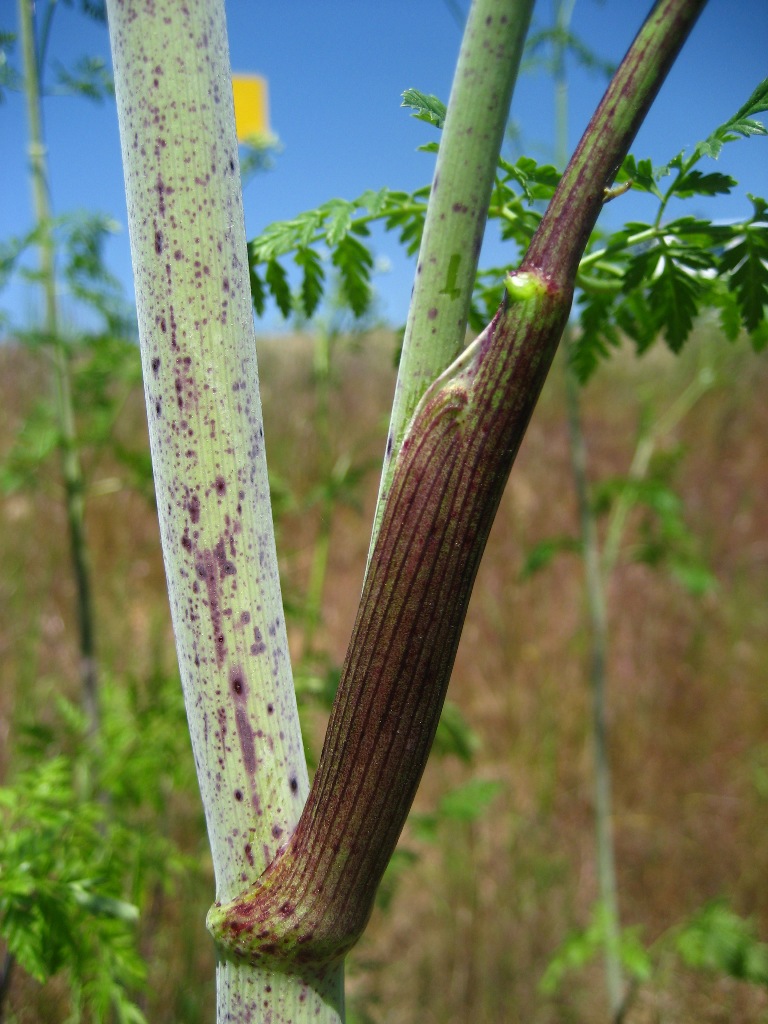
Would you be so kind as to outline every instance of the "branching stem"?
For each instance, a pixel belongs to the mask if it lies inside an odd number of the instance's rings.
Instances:
[[[209,913],[209,927],[219,943],[249,962],[321,966],[341,960],[365,927],[380,878],[395,846],[422,773],[438,721],[474,579],[502,490],[568,317],[579,259],[603,203],[603,191],[626,152],[634,134],[703,4],[703,0],[664,0],[653,12],[617,72],[568,169],[495,318],[456,367],[427,389],[405,434],[394,467],[350,645],[314,783],[295,833],[255,886],[227,904],[219,903]]]
[[[414,287],[408,314],[371,541],[372,553],[399,449],[411,418],[425,391],[464,348],[470,304],[501,146],[534,0],[473,0],[467,19],[443,129],[417,263]]]

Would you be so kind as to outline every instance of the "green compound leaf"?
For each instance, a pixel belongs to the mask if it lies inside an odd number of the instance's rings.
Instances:
[[[758,326],[755,331],[751,332],[750,339],[754,352],[760,352],[765,351],[768,347],[768,320],[763,320]]]
[[[266,287],[275,298],[282,315],[288,317],[293,311],[293,301],[289,302],[289,290],[284,271],[277,261],[291,254],[303,273],[300,304],[302,310],[308,317],[315,313],[324,296],[328,281],[322,265],[325,259],[324,247],[329,246],[331,263],[339,269],[342,277],[341,297],[357,317],[370,306],[370,277],[374,262],[372,253],[360,240],[368,235],[370,222],[383,220],[387,229],[397,233],[401,243],[409,253],[417,248],[421,237],[429,189],[425,187],[411,194],[387,189],[365,191],[357,200],[334,199],[288,221],[273,223],[248,244],[254,309],[261,316],[265,310]],[[264,280],[258,267],[265,263]]]
[[[74,903],[89,913],[97,916],[111,918],[129,923],[139,920],[139,910],[135,905],[123,900],[101,893],[93,888],[99,883],[93,879],[82,879],[69,882],[68,887]]]
[[[250,243],[250,251],[252,260],[257,263],[264,263],[290,252],[299,247],[308,245],[324,220],[324,208],[304,212],[290,220],[276,222],[270,225]]]
[[[351,226],[353,212],[358,207],[357,203],[340,199],[336,199],[327,204],[323,208],[326,214],[325,238],[330,246],[335,246],[345,237]]]
[[[470,822],[480,818],[487,808],[504,787],[500,781],[475,778],[449,792],[439,801],[439,815],[446,819],[455,821]]]
[[[552,196],[561,176],[559,171],[553,165],[540,165],[531,157],[521,156],[514,164],[501,157],[499,161],[499,167],[505,173],[502,183],[507,184],[511,181],[515,182],[522,191],[525,199],[530,203],[543,200],[548,200]]]
[[[638,355],[642,354],[650,348],[656,339],[657,335],[657,330],[649,304],[647,295],[640,290],[631,293],[617,305],[615,312],[615,319],[618,326],[635,344]]]
[[[443,129],[447,109],[445,104],[435,96],[422,93],[418,90],[411,88],[405,90],[402,95],[402,106],[411,110],[414,118],[433,125],[439,129]]]
[[[580,299],[581,306],[580,323],[581,331],[568,348],[569,361],[580,383],[585,384],[596,370],[601,360],[608,359],[612,350],[620,347],[621,341],[614,319],[614,310],[615,300],[613,295],[602,293],[583,294]]]
[[[397,193],[393,193],[385,187],[379,190],[368,190],[361,195],[358,200],[358,205],[367,211],[371,217],[376,218],[382,215],[389,200],[391,195],[397,195]]]
[[[569,933],[552,958],[539,982],[539,989],[544,994],[553,995],[560,989],[567,975],[581,970],[594,959],[603,953],[608,939],[608,920],[604,907],[598,903],[593,907],[590,923],[584,929],[574,929]],[[653,962],[642,941],[637,927],[623,929],[619,942],[618,955],[628,975],[639,981],[645,981],[652,975]]]
[[[72,74],[62,65],[56,65],[56,75],[62,91],[98,102],[114,96],[114,82],[111,72],[103,59],[96,57],[85,57],[78,61]]]
[[[532,547],[527,553],[518,578],[523,581],[549,566],[558,554],[565,553],[578,553],[582,546],[578,538],[566,536],[558,536],[541,541]]]
[[[500,781],[475,778],[451,790],[441,798],[435,811],[431,813],[419,814],[412,814],[410,820],[415,835],[424,841],[435,842],[438,838],[438,832],[440,825],[446,822],[470,824],[480,818],[487,810],[492,802],[504,787]]]
[[[735,341],[738,337],[742,328],[742,320],[740,307],[735,293],[726,287],[713,289],[712,304],[718,311],[718,321],[726,339],[731,342]]]
[[[266,302],[266,292],[264,283],[254,265],[251,247],[249,243],[249,270],[250,286],[253,306],[256,313],[259,317],[264,314]]]
[[[471,727],[456,704],[447,699],[442,711],[433,746],[434,753],[439,756],[453,755],[466,763],[470,763],[481,742],[478,736]]]
[[[691,332],[694,319],[698,310],[698,300],[702,290],[699,282],[680,264],[671,259],[666,259],[663,265],[663,272],[650,283],[649,296],[651,308],[658,310],[658,317],[663,326],[665,339],[673,352],[679,352]]]
[[[661,216],[670,198],[728,195],[736,184],[730,176],[693,169],[699,158],[716,154],[726,140],[766,132],[753,115],[768,108],[768,79],[757,88],[745,105],[687,157],[682,151],[665,165],[654,166],[650,160],[627,156],[615,180],[619,183],[631,180],[634,189],[656,196],[662,207],[655,222],[627,224],[612,234],[596,231],[579,276],[581,333],[570,349],[570,358],[582,383],[626,336],[642,354],[663,336],[672,350],[678,352],[690,334],[696,317],[705,308],[716,310],[727,338],[734,339],[745,326],[756,351],[768,344],[765,310],[768,300],[768,269],[765,202],[753,199],[755,214],[749,224],[719,225],[688,215],[663,225]],[[334,199],[289,221],[271,225],[250,246],[254,308],[262,313],[267,287],[284,314],[297,305],[307,316],[318,310],[328,284],[323,266],[326,245],[340,278],[340,297],[358,317],[370,307],[373,257],[365,242],[372,221],[381,221],[411,256],[418,250],[422,234],[429,186],[411,193],[385,189],[366,191],[355,200]],[[550,198],[560,176],[556,169],[523,156],[514,162],[501,158],[489,216],[499,222],[500,235],[522,254],[541,220],[541,205]],[[479,271],[472,303],[471,322],[479,330],[497,307],[506,267]],[[441,128],[446,106],[435,97],[411,88],[403,94],[403,104],[419,119]],[[290,253],[303,273],[299,297],[290,302],[284,272],[268,263]],[[266,286],[256,265],[267,263]],[[663,193],[658,184],[666,177],[671,179]]]

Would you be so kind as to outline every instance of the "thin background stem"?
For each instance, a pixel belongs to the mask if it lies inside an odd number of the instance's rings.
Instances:
[[[602,573],[597,524],[591,497],[587,466],[588,456],[581,412],[580,386],[570,359],[571,327],[568,323],[564,333],[566,399],[570,462],[576,495],[589,627],[589,677],[592,697],[591,708],[591,726],[594,759],[593,776],[595,811],[595,829],[599,909],[604,930],[604,956],[606,985],[611,1019],[616,1019],[624,1000],[624,985],[620,951],[621,930],[616,872],[613,824],[611,772],[608,744],[607,688],[608,632],[606,591]],[[557,32],[553,42],[554,60],[556,163],[560,168],[566,164],[568,149],[568,80],[566,66],[566,46],[575,0],[557,0],[555,13]]]
[[[127,199],[144,382],[162,544],[185,703],[211,847],[218,898],[229,899],[257,880],[296,826],[309,787],[291,671],[271,513],[227,39],[223,0],[109,0],[108,12]],[[217,970],[217,1011],[220,1024],[286,1023],[340,1024],[343,1014],[343,965],[294,972],[237,959],[221,949]]]
[[[98,735],[100,717],[91,576],[85,525],[85,486],[79,452],[73,403],[68,349],[59,331],[54,239],[51,230],[51,213],[47,153],[44,135],[40,86],[41,70],[38,65],[35,44],[34,0],[19,0],[18,5],[28,122],[30,170],[36,224],[39,229],[39,254],[45,313],[43,330],[48,345],[54,373],[54,402],[59,433],[59,442],[71,555],[76,591],[76,609],[78,626],[82,704],[91,737]]]

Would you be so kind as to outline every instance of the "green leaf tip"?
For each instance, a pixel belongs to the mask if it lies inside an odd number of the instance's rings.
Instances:
[[[740,137],[745,138],[758,135],[765,136],[768,132],[762,123],[754,119],[753,115],[765,112],[768,108],[768,77],[760,82],[744,105],[727,121],[721,125],[705,140],[699,143],[695,151],[696,156],[706,156],[717,159],[724,143],[734,141]]]
[[[435,96],[422,93],[418,90],[411,88],[405,90],[402,95],[402,106],[413,111],[412,116],[436,127],[441,130],[445,124],[447,106]]]

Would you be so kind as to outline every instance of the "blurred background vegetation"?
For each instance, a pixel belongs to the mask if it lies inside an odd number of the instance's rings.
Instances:
[[[705,365],[716,382],[658,446],[652,475],[665,500],[634,506],[611,585],[609,697],[619,898],[624,925],[637,930],[636,991],[626,1019],[712,1022],[768,1020],[767,963],[758,937],[768,935],[766,802],[768,798],[768,607],[766,603],[768,476],[765,363],[745,349],[727,349],[703,327],[683,357],[618,358],[597,376],[585,394],[587,436],[596,481],[625,476],[641,423],[669,407]],[[99,441],[98,410],[79,403],[103,706],[103,739],[92,757],[82,714],[74,604],[61,480],[55,457],[41,455],[27,487],[7,485],[20,444],[32,443],[30,420],[48,386],[41,354],[10,343],[1,349],[3,479],[0,604],[3,813],[1,890],[7,883],[12,829],[29,848],[15,859],[35,875],[22,928],[31,929],[37,912],[54,928],[64,919],[85,949],[61,954],[46,985],[17,969],[6,1000],[7,1021],[70,1020],[72,975],[86,988],[115,975],[111,959],[96,970],[118,923],[145,968],[117,949],[127,993],[150,1021],[204,1021],[213,1016],[213,952],[202,922],[214,887],[175,663],[154,507],[119,453],[147,450],[141,389],[110,374],[108,390],[120,400],[109,447]],[[549,539],[578,535],[569,471],[562,365],[548,386],[520,454],[481,568],[450,691],[453,706],[368,933],[349,961],[350,999],[360,1021],[576,1021],[605,1019],[602,974],[588,930],[596,898],[591,755],[581,559],[567,550],[533,573],[530,555]],[[382,451],[395,339],[379,332],[335,341],[332,371],[334,415],[325,437],[316,428],[320,397],[311,336],[262,339],[260,361],[290,632],[311,751],[318,753],[327,701],[351,628],[364,567],[377,475],[361,471]],[[78,886],[139,907],[137,922],[83,897],[68,911],[55,891],[44,905],[41,880]],[[693,587],[678,572],[681,536],[668,530],[670,503],[685,529],[683,549],[707,571]],[[330,540],[319,621],[307,599],[325,536]],[[78,798],[90,775],[106,798]],[[90,356],[74,359],[75,379],[87,379]],[[344,467],[361,467],[351,486],[340,488]],[[688,960],[676,933],[688,922]]]

